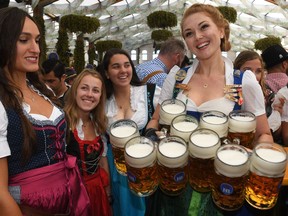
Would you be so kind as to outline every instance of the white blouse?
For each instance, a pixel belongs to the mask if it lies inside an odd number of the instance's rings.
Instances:
[[[241,108],[242,110],[246,110],[251,112],[258,116],[265,114],[264,97],[260,86],[256,79],[255,75],[250,71],[245,71],[242,82],[242,86],[243,96],[244,102]],[[212,109],[220,111],[228,115],[233,109],[235,102],[231,101],[225,97],[219,98],[205,102],[198,106],[196,105],[194,101],[184,95],[181,90],[176,98],[184,102],[187,102],[187,110],[192,111],[204,112]],[[175,75],[177,71],[171,71],[168,75],[163,85],[160,96],[159,101],[160,105],[164,100],[173,98],[173,90],[175,83]],[[227,58],[223,57],[223,61],[225,62],[225,71],[226,85],[230,85],[234,84],[233,70],[233,65],[232,61]],[[198,59],[195,59],[191,67],[188,69],[186,78],[182,82],[183,84],[187,84],[194,73],[199,63]]]
[[[137,125],[140,131],[142,129],[146,126],[148,119],[148,112],[147,93],[147,89],[146,85],[142,85],[144,86],[131,86],[130,89],[131,93],[130,94],[130,101],[131,107],[134,112],[133,116],[131,118]],[[108,128],[113,122],[117,121],[116,116],[118,111],[118,107],[114,95],[113,95],[107,100],[106,105],[106,113],[108,120]],[[153,103],[154,107],[156,106],[160,93],[160,88],[156,87],[154,95]]]

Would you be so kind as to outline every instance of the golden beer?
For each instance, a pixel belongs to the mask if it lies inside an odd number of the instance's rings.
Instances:
[[[134,121],[125,119],[121,120],[119,120],[110,125],[109,132],[110,143],[112,144],[112,150],[114,158],[114,163],[116,167],[116,169],[120,174],[125,176],[126,174],[126,167],[124,155],[124,147],[127,141],[136,136],[139,136],[139,131],[137,125]]]
[[[222,112],[218,111],[207,111],[202,114],[200,118],[200,127],[203,128],[209,129],[214,131],[217,133],[221,140],[227,138],[228,128],[228,116]]]
[[[245,198],[245,186],[248,178],[249,170],[249,157],[248,153],[245,148],[239,145],[233,144],[228,144],[220,147],[217,151],[216,156],[214,162],[214,170],[215,170],[212,183],[212,198],[214,203],[221,209],[228,211],[234,211],[238,209],[243,205]]]
[[[287,160],[287,156],[285,151],[282,146],[277,144],[261,143],[254,148],[253,153],[251,158],[250,173],[245,192],[245,198],[248,203],[254,207],[260,209],[269,209],[275,206],[278,196],[279,192],[285,172]]]
[[[193,189],[199,192],[207,192],[211,190],[210,186],[212,178],[214,167],[214,158],[217,150],[221,145],[219,137],[217,133],[209,129],[198,129],[191,133],[189,144],[189,183]]]
[[[177,195],[181,194],[184,190],[188,181],[188,148],[186,142],[182,138],[175,136],[171,136],[165,138],[161,140],[157,147],[158,171],[160,179],[159,186],[164,193],[168,195]]]
[[[182,114],[177,116],[172,120],[170,128],[170,135],[173,136],[178,136],[182,138],[188,143],[190,134],[195,130],[197,129],[199,124],[197,119],[195,117],[184,114]]]
[[[239,139],[241,145],[247,148],[252,149],[253,149],[253,141],[255,136],[256,126],[256,118],[254,114],[250,112],[238,110],[239,111],[232,111],[229,115],[229,124],[228,122],[229,127],[228,132],[228,138],[232,143],[234,139]]]
[[[159,179],[157,169],[157,165],[156,161],[157,157],[156,148],[153,142],[147,138],[139,136],[131,139],[126,143],[125,148],[125,158],[127,170],[127,174],[129,187],[132,192],[138,196],[143,197],[148,196],[155,192],[158,186]]]
[[[186,106],[182,101],[175,99],[170,99],[166,100],[161,103],[159,117],[159,125],[166,128],[169,133],[170,131],[170,127],[172,120],[178,115],[187,113],[186,112]]]

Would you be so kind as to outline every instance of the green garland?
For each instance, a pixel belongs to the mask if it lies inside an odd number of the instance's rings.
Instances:
[[[177,25],[177,17],[174,13],[165,11],[155,11],[147,16],[147,23],[150,28],[164,28],[164,29],[169,27],[173,27]]]
[[[159,29],[161,30],[156,30],[152,31],[151,36],[151,38],[155,41],[164,41],[168,39],[168,38],[173,36],[173,33],[171,31],[164,29]]]
[[[60,21],[60,25],[64,28],[69,30],[71,32],[79,32],[79,31],[83,33],[90,33],[94,32],[100,27],[100,23],[98,19],[94,17],[88,17],[84,15],[79,15],[69,14],[71,15],[66,15],[62,17]]]
[[[74,66],[75,70],[79,73],[83,70],[85,66],[84,49],[84,40],[82,35],[79,35],[77,38],[74,51]]]
[[[96,50],[99,52],[104,52],[112,48],[122,48],[122,43],[118,41],[114,40],[107,40],[103,41],[97,41],[95,45],[96,46]]]
[[[96,61],[96,52],[95,47],[93,43],[91,43],[89,44],[88,55],[88,60],[89,64],[92,64],[92,66],[95,59]]]
[[[224,17],[224,18],[228,20],[228,22],[233,23],[235,23],[237,19],[237,11],[232,7],[224,6],[220,6],[216,8],[218,8],[218,9]]]
[[[56,51],[59,56],[59,58],[68,68],[69,64],[69,54],[68,56],[69,48],[69,39],[67,33],[67,31],[61,27],[61,24],[59,27],[58,36],[58,40],[56,44]]]
[[[268,37],[260,39],[257,40],[254,45],[255,49],[258,50],[264,51],[267,48],[273,45],[277,44],[281,45],[281,39],[278,37],[272,36],[268,36]]]
[[[112,48],[120,48],[121,50],[122,46],[122,43],[118,41],[114,40],[105,40],[103,41],[97,41],[95,45],[96,47],[96,51],[98,51],[99,58],[99,62],[101,63],[103,58],[103,53],[108,50]]]

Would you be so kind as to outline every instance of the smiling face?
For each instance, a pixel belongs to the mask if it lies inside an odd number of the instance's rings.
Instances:
[[[182,30],[185,41],[190,51],[197,56],[198,59],[206,59],[210,57],[215,53],[221,52],[220,46],[221,42],[221,38],[223,37],[224,33],[224,28],[218,28],[211,18],[207,14],[203,12],[197,12],[199,13],[194,13],[188,16],[183,21]]]
[[[108,67],[107,76],[111,81],[115,87],[121,87],[129,85],[131,81],[133,72],[132,70],[132,66],[129,60],[126,55],[122,54],[114,54],[110,60]]]
[[[89,112],[95,108],[98,104],[100,100],[102,93],[102,84],[101,80],[91,75],[87,75],[83,77],[83,78],[80,82],[77,88],[76,95],[76,102],[78,106],[79,111],[85,112]]]
[[[39,47],[40,33],[35,23],[30,19],[26,17],[23,28],[22,32],[20,35],[16,45],[17,47],[17,53],[16,57],[15,70],[19,71],[20,72],[34,72],[38,70],[39,68],[38,62],[39,60],[40,49]]]

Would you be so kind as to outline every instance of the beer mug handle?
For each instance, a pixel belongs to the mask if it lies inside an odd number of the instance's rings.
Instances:
[[[238,138],[234,138],[232,142],[227,138],[222,141],[222,142],[224,145],[229,144],[233,144],[240,145],[240,139]]]
[[[232,142],[232,144],[235,144],[240,145],[240,139],[238,138],[234,138]]]
[[[156,134],[157,134],[159,139],[161,140],[167,137],[168,137],[168,130],[166,128],[162,128],[161,130],[156,132]]]

